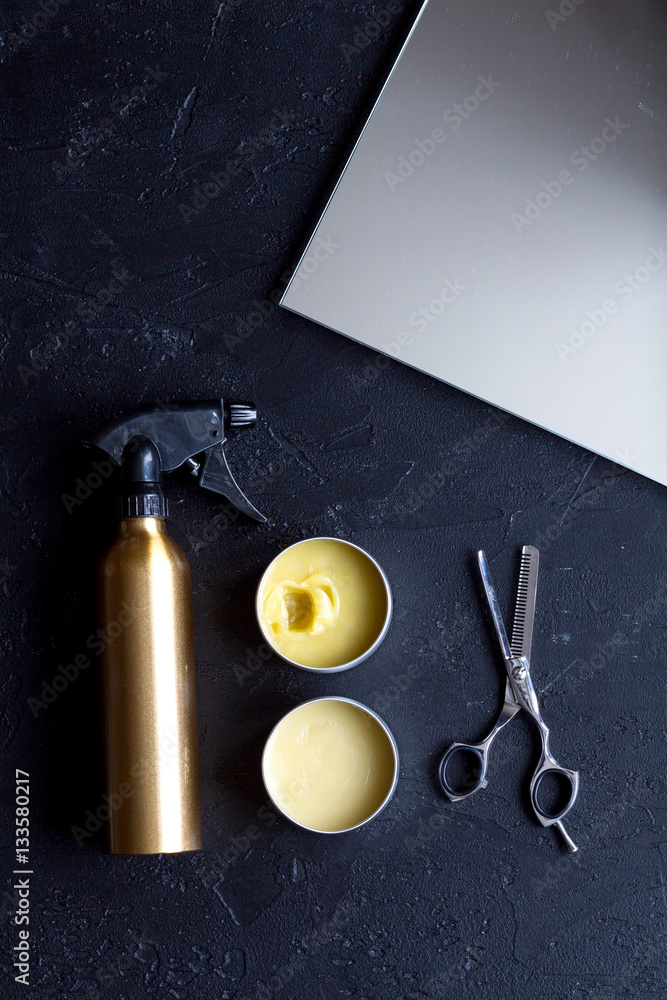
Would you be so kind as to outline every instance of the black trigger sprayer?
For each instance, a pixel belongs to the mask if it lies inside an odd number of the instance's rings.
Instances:
[[[266,520],[242,493],[229,468],[225,448],[228,429],[253,427],[257,418],[253,403],[220,401],[167,404],[141,410],[109,425],[88,443],[103,450],[120,468],[119,533],[102,562],[100,572],[100,625],[110,639],[102,655],[106,780],[109,812],[109,851],[113,854],[146,854],[195,850],[202,847],[191,579],[188,559],[167,533],[168,502],[162,487],[163,473],[184,467],[197,476],[199,486],[225,496],[237,509],[258,522]]]

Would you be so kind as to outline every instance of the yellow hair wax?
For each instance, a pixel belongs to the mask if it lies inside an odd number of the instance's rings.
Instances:
[[[386,631],[391,611],[391,598],[386,578],[375,561],[360,548],[343,540],[328,538],[312,538],[291,546],[273,560],[260,582],[257,598],[257,613],[260,625],[269,643],[286,660],[311,669],[335,669],[354,662],[368,653]]]
[[[330,698],[307,702],[288,713],[277,725],[268,739],[263,756],[263,777],[268,792],[276,806],[293,821],[312,830],[332,833],[350,829],[367,822],[388,800],[395,786],[398,766],[398,755],[392,737],[377,717],[360,704],[346,699]]]

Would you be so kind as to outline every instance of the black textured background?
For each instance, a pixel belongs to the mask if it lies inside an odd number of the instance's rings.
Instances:
[[[10,1],[2,6],[3,149],[1,435],[2,740],[3,996],[138,998],[494,998],[548,1000],[665,997],[665,629],[667,625],[665,490],[392,361],[379,366],[371,352],[272,305],[417,9],[414,4],[304,1],[46,3]],[[153,402],[222,395],[256,398],[261,414],[257,430],[234,439],[229,458],[243,488],[271,518],[266,526],[227,522],[215,499],[172,477],[172,533],[191,559],[194,580],[205,851],[192,855],[110,859],[94,837],[77,846],[71,831],[101,804],[96,664],[36,716],[28,701],[82,650],[95,627],[93,597],[95,565],[113,529],[106,485],[69,512],[63,500],[92,469],[80,442],[111,418]],[[403,760],[397,795],[381,817],[361,831],[336,837],[308,835],[269,811],[258,771],[263,739],[281,714],[299,701],[328,692],[348,694],[378,709],[396,734]],[[349,538],[375,554],[393,583],[396,617],[379,654],[349,673],[322,678],[255,656],[261,641],[252,613],[253,589],[266,563],[287,543],[319,533]],[[537,752],[536,736],[521,716],[498,738],[487,790],[457,808],[445,803],[434,781],[438,755],[451,739],[481,737],[498,710],[504,680],[470,570],[476,548],[487,549],[505,608],[514,593],[518,547],[532,540],[543,551],[533,670],[558,759],[581,772],[581,795],[567,823],[581,851],[569,858],[531,816],[526,787]],[[11,982],[14,768],[30,771],[32,802],[31,987]],[[196,191],[222,170],[223,190],[205,202]],[[258,303],[264,315],[251,333],[245,322]],[[138,92],[149,66],[156,86]]]

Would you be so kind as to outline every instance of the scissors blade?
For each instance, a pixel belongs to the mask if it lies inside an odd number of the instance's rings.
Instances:
[[[524,656],[530,663],[539,563],[539,551],[533,546],[525,545],[522,550],[516,606],[512,630],[511,645],[512,654],[516,657]]]
[[[478,560],[483,584],[488,604],[505,661],[509,661],[512,657],[512,650],[505,630],[487,560],[483,550],[478,550]]]

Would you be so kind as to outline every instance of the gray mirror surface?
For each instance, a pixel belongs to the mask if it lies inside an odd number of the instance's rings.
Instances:
[[[281,301],[283,306],[667,485],[667,198],[664,186],[667,167],[667,5],[654,0],[630,4],[593,0],[510,3],[487,0],[428,0],[421,10]]]

